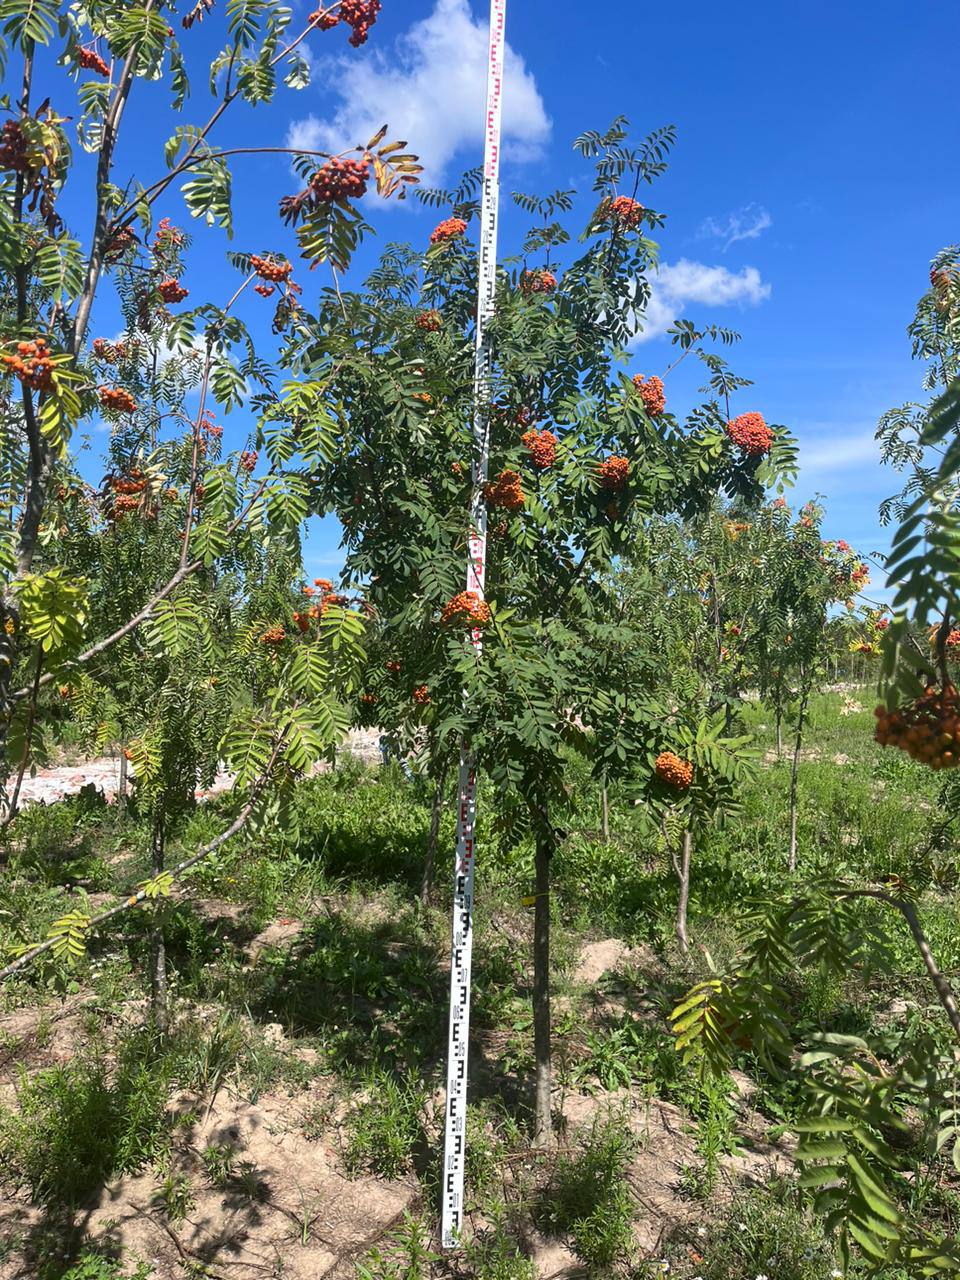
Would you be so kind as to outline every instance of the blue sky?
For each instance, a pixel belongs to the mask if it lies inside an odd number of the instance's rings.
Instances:
[[[645,202],[667,213],[653,330],[675,315],[732,325],[744,334],[733,367],[756,381],[736,405],[790,426],[800,438],[803,470],[798,501],[819,492],[828,500],[827,532],[871,552],[889,543],[875,516],[879,499],[900,485],[877,465],[873,433],[878,416],[891,405],[920,396],[921,368],[912,362],[905,330],[937,249],[960,237],[957,177],[950,157],[960,115],[948,54],[958,33],[954,0],[851,0],[770,6],[744,0],[681,7],[613,4],[595,8],[568,0],[508,0],[509,60],[505,99],[505,190],[575,187],[589,200],[590,170],[570,149],[574,134],[625,113],[638,133],[674,122],[680,134],[669,171]],[[225,145],[345,145],[385,121],[420,154],[434,183],[451,179],[480,158],[486,13],[483,0],[387,0],[366,47],[353,51],[340,28],[310,37],[314,84],[253,112],[238,103],[215,136]],[[190,268],[191,301],[227,291],[235,278],[221,257],[227,247],[294,252],[292,239],[275,218],[276,200],[295,186],[282,157],[254,157],[237,161],[237,232],[232,246],[201,228]],[[159,170],[158,148],[175,123],[201,122],[209,112],[203,67],[222,42],[224,0],[219,0],[203,23],[180,35],[194,68],[194,97],[174,121],[158,88],[138,84],[117,169],[149,182]],[[357,261],[360,274],[392,238],[424,243],[436,216],[410,200],[405,207],[371,202],[368,212],[379,234]],[[311,567],[328,571],[339,563],[337,522],[327,521],[310,532]],[[667,340],[653,335],[634,350],[634,372],[662,373],[671,352]],[[698,379],[693,368],[667,382],[671,407],[680,412],[695,401]],[[502,252],[513,249],[525,221],[505,209]],[[226,420],[228,446],[238,445],[251,424],[236,413]],[[88,217],[69,195],[64,204],[83,230]],[[117,331],[107,307],[98,314],[98,332]],[[178,197],[156,212],[183,219]],[[314,277],[300,271],[308,305]],[[299,22],[311,7],[293,0]]]

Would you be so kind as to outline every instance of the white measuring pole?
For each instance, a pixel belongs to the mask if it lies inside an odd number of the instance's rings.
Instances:
[[[468,742],[461,744],[459,778],[453,906],[444,1165],[442,1191],[442,1247],[456,1248],[462,1226],[467,1108],[467,1066],[473,933],[473,899],[475,854],[476,770]],[[484,595],[486,560],[487,511],[483,495],[488,469],[489,441],[489,409],[492,355],[487,335],[488,324],[493,315],[496,281],[500,146],[506,0],[491,0],[485,131],[484,171],[480,223],[473,432],[476,445],[466,583],[467,589]],[[470,640],[479,654],[482,644],[481,630],[474,629]]]

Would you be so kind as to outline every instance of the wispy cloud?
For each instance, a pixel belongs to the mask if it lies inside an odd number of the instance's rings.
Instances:
[[[291,122],[286,143],[293,148],[337,150],[365,141],[386,121],[392,137],[404,137],[423,162],[425,182],[441,182],[457,153],[482,145],[487,63],[487,25],[474,19],[468,0],[436,0],[431,15],[411,26],[389,53],[371,47],[364,55],[332,60],[325,81],[341,99],[337,108],[323,119],[313,115]],[[536,82],[520,56],[508,45],[505,60],[503,137],[505,154],[518,161],[537,157],[550,134],[550,123]]]
[[[723,242],[723,252],[739,241],[757,239],[766,230],[773,225],[772,218],[765,207],[755,204],[750,204],[726,215],[725,219],[708,218],[702,223],[698,233],[699,239],[715,239]]]
[[[854,469],[866,469],[880,466],[879,447],[872,431],[860,430],[844,433],[840,429],[828,439],[814,439],[808,443],[801,438],[799,456],[802,473],[807,477],[812,473],[823,474]]]
[[[691,303],[711,307],[756,306],[770,297],[771,285],[763,281],[757,268],[749,266],[733,273],[721,265],[709,265],[683,258],[673,265],[663,263],[651,281],[651,293],[642,318],[643,330],[634,340],[635,344],[645,342],[662,335]]]

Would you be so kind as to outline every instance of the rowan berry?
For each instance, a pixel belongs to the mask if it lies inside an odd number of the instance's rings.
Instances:
[[[277,288],[273,285],[257,284],[253,286],[255,292],[262,297],[271,297],[275,292]]]
[[[757,412],[747,412],[727,422],[726,431],[732,442],[749,456],[762,456],[769,452],[773,439],[773,432],[766,424],[761,414]]]
[[[103,76],[109,76],[109,66],[104,60],[94,49],[87,47],[81,47],[77,53],[77,61],[80,68],[93,70]]]
[[[693,777],[693,764],[681,758],[671,751],[667,750],[660,753],[657,757],[655,763],[655,773],[666,784],[678,790],[687,790],[691,784]]]
[[[251,268],[261,279],[275,284],[284,282],[290,277],[293,268],[290,262],[280,259],[270,259],[251,254],[250,259]]]
[[[509,511],[517,511],[525,505],[525,495],[521,486],[521,479],[518,472],[508,469],[504,469],[495,481],[486,483],[483,487],[483,495],[489,507],[494,508],[502,508]]]
[[[427,332],[436,332],[440,330],[442,326],[442,320],[440,312],[435,309],[429,309],[418,312],[415,318],[415,324],[418,329]]]
[[[630,462],[626,457],[612,455],[601,463],[599,475],[602,489],[612,492],[619,492],[623,489],[630,471]]]
[[[430,236],[430,243],[434,245],[449,242],[463,235],[467,228],[467,222],[455,216],[442,221],[433,231]]]
[[[395,660],[387,660],[385,664],[385,668],[388,672],[397,673],[401,670],[401,661],[393,659]]]
[[[532,464],[539,470],[544,470],[552,466],[555,462],[558,439],[553,433],[548,430],[529,429],[521,438],[523,444],[529,452]]]
[[[49,351],[46,338],[41,336],[32,341],[22,341],[18,343],[16,353],[7,353],[0,356],[0,361],[26,386],[34,390],[45,392],[50,390],[53,384],[54,363]]]
[[[285,628],[280,624],[275,624],[264,631],[260,637],[260,643],[267,646],[275,646],[281,644],[285,640],[286,636]]]
[[[525,295],[538,294],[549,294],[555,291],[558,283],[555,275],[547,269],[537,269],[522,272],[520,283],[520,289]]]
[[[941,690],[929,685],[922,695],[910,703],[890,711],[882,704],[874,710],[877,721],[875,739],[882,746],[893,746],[903,750],[914,759],[926,764],[936,770],[955,767],[960,761],[960,699],[954,686],[948,683]]]
[[[258,459],[258,455],[257,451],[243,451],[240,456],[239,463],[240,469],[249,474],[255,469]]]
[[[659,377],[653,375],[646,379],[639,374],[633,377],[633,384],[643,403],[646,413],[651,417],[656,417],[663,413],[665,406],[665,398],[663,382]]]
[[[0,169],[13,171],[19,173],[26,173],[30,167],[27,139],[18,120],[8,120],[4,124],[0,133]]]
[[[454,622],[471,628],[487,626],[491,619],[490,608],[486,601],[475,591],[466,590],[457,594],[445,605],[441,615],[441,623],[446,626]]]
[[[414,702],[420,705],[426,705],[431,702],[428,685],[420,685],[415,688],[412,695]]]
[[[121,388],[114,388],[104,385],[99,387],[98,392],[100,403],[106,409],[119,413],[132,414],[137,411],[137,402],[129,392]]]
[[[158,292],[165,303],[178,303],[188,296],[189,290],[180,284],[179,280],[171,277],[167,277],[162,280],[158,287]]]
[[[320,203],[333,203],[362,197],[365,193],[369,176],[369,162],[334,156],[315,172],[309,184],[309,189],[316,201]]]
[[[617,196],[609,202],[608,211],[611,219],[621,225],[633,229],[638,226],[644,212],[644,207],[637,201],[625,196]]]

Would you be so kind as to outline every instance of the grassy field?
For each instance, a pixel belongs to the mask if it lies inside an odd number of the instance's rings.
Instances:
[[[436,1245],[448,955],[445,864],[431,907],[417,902],[432,797],[394,768],[367,772],[349,765],[300,786],[295,814],[282,840],[236,847],[201,866],[162,912],[175,1017],[165,1037],[151,1028],[146,963],[153,911],[131,912],[72,973],[44,966],[9,981],[0,998],[0,1276],[63,1280],[196,1276],[339,1276],[370,1280],[451,1275],[503,1280],[542,1276],[678,1276],[688,1280],[823,1280],[841,1265],[798,1191],[786,1127],[798,1105],[794,1086],[765,1072],[745,1049],[726,1081],[701,1080],[680,1065],[665,1018],[697,978],[732,961],[750,902],[783,888],[787,856],[789,762],[775,760],[772,719],[757,705],[746,713],[764,758],[738,817],[700,842],[693,858],[689,954],[681,955],[672,936],[677,887],[659,832],[627,789],[611,793],[611,838],[600,838],[600,793],[575,762],[554,873],[554,1034],[559,1150],[539,1155],[527,1146],[532,1064],[529,952],[534,849],[503,831],[492,795],[480,794],[466,1255],[439,1259]],[[880,879],[935,843],[942,872],[923,899],[923,921],[943,970],[960,972],[960,922],[950,884],[956,858],[937,775],[874,745],[868,692],[816,698],[800,768],[800,870]],[[0,944],[37,938],[84,893],[96,905],[149,875],[148,836],[135,814],[86,798],[26,809],[9,833],[0,902]],[[788,1023],[798,1042],[811,1032],[873,1033],[905,1019],[943,1020],[903,921],[877,902],[860,904],[862,927],[883,940],[886,963],[833,982],[798,973]],[[917,1182],[917,1210],[952,1230],[960,1220],[960,1179]],[[185,850],[217,829],[216,801],[195,811],[176,836]],[[440,848],[452,848],[452,810],[444,816]]]

